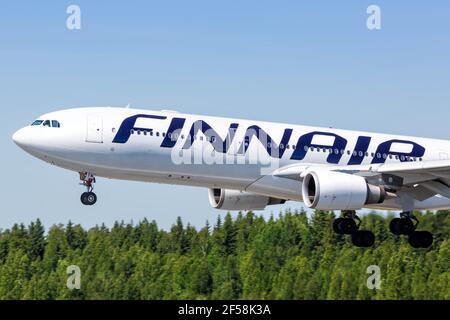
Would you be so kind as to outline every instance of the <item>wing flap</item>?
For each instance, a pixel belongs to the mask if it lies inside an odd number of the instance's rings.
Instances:
[[[420,185],[429,190],[450,199],[450,188],[444,184],[438,181],[428,181],[420,184]]]

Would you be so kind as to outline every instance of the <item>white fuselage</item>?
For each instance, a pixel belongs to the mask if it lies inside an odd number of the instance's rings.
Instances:
[[[40,159],[55,165],[78,172],[90,172],[98,176],[115,179],[133,180],[204,187],[241,190],[283,199],[302,201],[301,182],[294,179],[277,178],[269,174],[278,168],[300,163],[316,165],[357,165],[412,161],[428,161],[449,159],[450,149],[449,141],[304,126],[256,121],[183,114],[169,111],[154,111],[112,107],[68,109],[43,115],[38,120],[50,120],[50,126],[40,124],[21,128],[13,137],[14,141],[27,152]],[[416,201],[416,209],[437,209],[450,207],[450,200],[439,195],[423,201]],[[401,207],[394,199],[376,207],[395,209]],[[51,120],[59,121],[60,127],[51,127]]]

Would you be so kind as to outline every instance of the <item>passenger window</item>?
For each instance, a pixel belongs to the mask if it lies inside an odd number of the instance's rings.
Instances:
[[[51,127],[50,122],[50,120],[45,120],[43,124],[43,126]]]

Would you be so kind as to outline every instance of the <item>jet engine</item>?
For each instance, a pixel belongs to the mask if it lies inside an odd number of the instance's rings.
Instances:
[[[263,210],[266,206],[271,205],[281,204],[285,203],[285,200],[260,195],[237,190],[223,189],[213,188],[215,189],[209,189],[209,200],[212,207],[216,209],[225,210],[235,211],[242,210]]]
[[[308,172],[304,178],[302,188],[303,202],[310,208],[315,208],[321,210],[355,210],[363,208],[365,205],[376,204],[381,204],[388,198],[395,195],[388,193],[383,186],[379,186],[370,184],[363,177],[345,173],[323,170]]]

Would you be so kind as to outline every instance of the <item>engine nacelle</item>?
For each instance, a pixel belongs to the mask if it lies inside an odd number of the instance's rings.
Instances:
[[[355,210],[363,208],[366,205],[383,203],[388,196],[383,186],[377,186],[368,184],[364,177],[333,171],[319,170],[308,173],[303,180],[302,194],[304,203],[310,208],[315,208],[321,210]]]
[[[263,210],[266,206],[271,205],[281,204],[285,203],[285,200],[274,198],[242,191],[226,189],[219,189],[215,188],[213,189],[209,189],[209,199],[211,206],[216,209],[233,211],[248,210]]]

